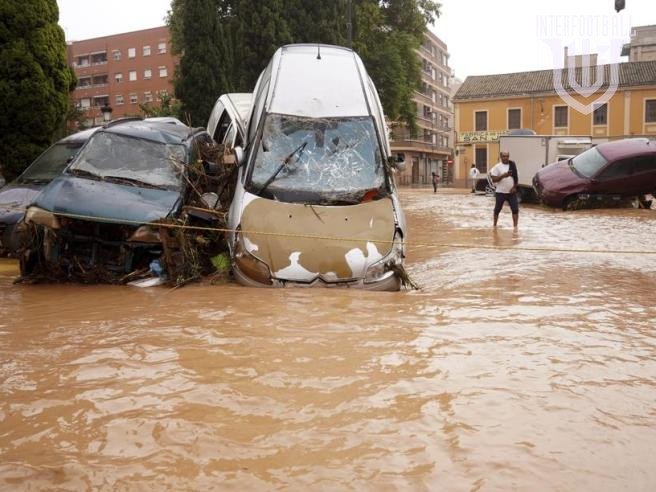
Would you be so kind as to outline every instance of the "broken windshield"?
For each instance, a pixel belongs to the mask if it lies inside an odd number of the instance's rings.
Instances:
[[[266,116],[262,138],[257,148],[249,184],[249,190],[283,201],[340,202],[359,203],[367,191],[381,189],[385,183],[385,176],[381,153],[372,117],[324,118],[307,118],[275,114]]]
[[[91,139],[88,144],[81,152],[78,158],[71,166],[70,172],[79,171],[108,179],[118,179],[123,178],[135,183],[142,182],[153,186],[174,189],[180,189],[180,172],[185,161],[185,148],[181,145],[167,144],[105,132],[98,132]]]

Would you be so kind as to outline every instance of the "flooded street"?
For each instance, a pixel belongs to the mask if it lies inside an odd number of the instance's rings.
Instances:
[[[256,290],[236,286],[188,286],[178,290],[70,285],[14,286],[15,265],[0,262],[0,489],[112,490],[187,489],[468,490],[653,490],[656,479],[656,255],[633,255],[448,248],[446,243],[528,248],[656,250],[656,210],[619,210],[563,212],[528,206],[521,210],[519,232],[512,232],[510,211],[504,208],[496,234],[491,229],[492,198],[451,191],[407,190],[401,193],[413,242],[441,244],[409,247],[407,270],[422,289],[416,292],[384,293],[322,289]]]

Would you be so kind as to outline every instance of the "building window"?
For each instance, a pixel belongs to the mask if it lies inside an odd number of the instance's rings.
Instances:
[[[79,78],[77,86],[80,88],[88,87],[92,85],[91,81],[91,77],[89,77]]]
[[[165,97],[169,96],[168,95],[168,94],[167,90],[162,90],[158,92],[160,93],[159,94],[160,98]]]
[[[129,72],[129,80],[132,81],[136,81],[137,79],[137,72],[134,70],[133,70]]]
[[[147,102],[152,102],[153,100],[152,94],[150,91],[146,91],[145,93],[144,91],[144,101]]]
[[[147,45],[143,46],[143,56],[150,56],[151,52],[150,45]]]
[[[117,72],[116,74],[115,72],[115,82],[117,83],[121,83],[123,79],[122,74],[121,72]]]
[[[164,54],[167,52],[166,43],[167,42],[160,42],[158,45],[158,53],[160,54]]]
[[[645,123],[656,123],[656,99],[645,100]]]
[[[521,109],[508,109],[508,130],[517,129],[521,129]]]
[[[103,64],[107,63],[107,56],[106,52],[101,52],[103,53],[96,53],[91,55],[91,63],[94,65]]]
[[[596,105],[593,114],[593,125],[607,125],[608,109],[608,105],[609,104],[605,103],[601,105]]]
[[[128,58],[130,58],[131,59],[136,57],[136,48],[128,48]]]
[[[121,51],[119,50],[113,50],[112,52],[113,60],[116,61],[120,61],[121,57]]]
[[[159,69],[159,76],[162,77],[167,77],[167,68],[164,66],[160,66]]]
[[[93,106],[98,107],[109,105],[109,96],[94,96],[93,101]]]
[[[554,114],[554,128],[566,128],[568,125],[568,106],[556,106]]]
[[[108,81],[108,76],[109,75],[106,74],[102,75],[97,75],[93,77],[93,84],[94,86],[98,86],[107,85]]]
[[[151,69],[145,69],[144,72],[144,79],[150,79],[152,74],[152,73]]]
[[[84,67],[89,66],[89,58],[88,54],[83,56],[79,56],[77,57],[76,66],[79,67]]]
[[[115,104],[118,105],[122,105],[124,104],[124,100],[123,95],[116,95],[115,100]]]
[[[132,104],[136,104],[138,102],[138,98],[136,94],[132,93],[134,94],[130,94],[130,103]]]
[[[487,111],[478,111],[476,112],[475,113],[475,131],[487,131]]]
[[[449,65],[448,64],[448,59],[446,54],[444,53],[442,53],[442,64],[445,66]]]
[[[85,109],[90,107],[91,106],[91,102],[89,98],[83,98],[85,99],[81,99],[79,103],[79,107]]]

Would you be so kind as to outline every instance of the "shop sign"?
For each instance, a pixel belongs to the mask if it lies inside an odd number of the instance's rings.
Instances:
[[[459,138],[458,142],[464,144],[480,142],[494,142],[498,141],[501,136],[508,134],[508,131],[475,131],[471,132],[465,132],[459,133]]]

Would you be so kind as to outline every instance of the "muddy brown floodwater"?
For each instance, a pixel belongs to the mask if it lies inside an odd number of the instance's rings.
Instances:
[[[12,286],[15,265],[0,262],[0,489],[114,490],[187,489],[468,490],[653,490],[656,485],[656,256],[469,250],[425,245],[409,248],[408,271],[424,289],[408,293],[370,293],[352,290],[254,290],[236,286],[189,286],[176,291],[99,286]],[[530,247],[656,250],[656,210],[581,211],[566,213],[529,206],[522,208],[519,233],[512,232],[509,211],[505,209],[496,235],[490,230],[492,199],[447,191],[412,190],[401,193],[413,241]]]

